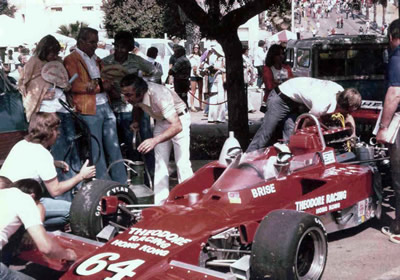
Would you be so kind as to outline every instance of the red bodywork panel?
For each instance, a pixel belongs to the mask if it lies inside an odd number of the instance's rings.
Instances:
[[[357,123],[372,123],[372,124],[376,123],[377,120],[380,112],[380,110],[362,109],[358,109],[358,110],[351,113],[351,114]]]
[[[208,279],[233,279],[228,275],[223,275],[198,266],[200,253],[210,237],[231,228],[239,228],[240,237],[244,244],[250,244],[253,240],[258,224],[269,212],[278,209],[291,209],[317,215],[328,215],[332,212],[348,208],[373,196],[371,170],[365,166],[341,164],[337,162],[333,148],[328,147],[321,151],[321,142],[310,127],[292,136],[289,146],[294,156],[290,160],[290,171],[285,176],[277,175],[271,167],[277,155],[277,149],[271,147],[247,160],[246,156],[253,156],[245,153],[227,168],[221,165],[216,161],[204,166],[192,177],[178,185],[172,190],[165,205],[158,207],[143,209],[141,220],[100,248],[90,248],[72,240],[68,244],[62,239],[63,245],[75,249],[81,258],[74,263],[61,279],[128,279],[204,279],[206,274]],[[37,262],[57,268],[46,260],[40,260],[36,253]],[[196,193],[196,201],[190,199],[191,193]]]

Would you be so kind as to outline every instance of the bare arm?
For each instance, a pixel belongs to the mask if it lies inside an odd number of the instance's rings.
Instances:
[[[70,249],[64,249],[55,241],[49,236],[42,225],[36,225],[28,228],[27,230],[29,234],[40,251],[48,257],[54,259],[62,259],[70,261],[74,261],[77,257],[74,251]]]
[[[382,126],[379,130],[376,138],[378,142],[385,143],[384,138],[385,140],[385,134],[394,114],[396,111],[397,107],[400,102],[400,87],[395,87],[391,86],[388,90],[385,98],[382,116],[381,122]]]
[[[351,137],[356,136],[356,134],[355,127],[356,129],[355,121],[352,115],[351,114],[347,114],[347,116],[345,118],[345,123],[346,125],[350,124],[352,128],[352,133]]]
[[[54,197],[62,194],[74,187],[77,184],[83,180],[95,176],[95,166],[88,166],[88,160],[86,160],[79,173],[75,176],[67,180],[60,182],[58,180],[56,176],[52,179],[45,181],[44,182],[48,191],[50,195]]]
[[[152,138],[147,139],[140,144],[137,150],[141,153],[147,153],[153,149],[158,144],[166,141],[172,138],[180,132],[182,131],[182,125],[178,116],[175,112],[172,116],[166,119],[170,124],[170,126],[162,133]]]

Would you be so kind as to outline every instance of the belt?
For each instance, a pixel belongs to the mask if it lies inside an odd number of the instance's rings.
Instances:
[[[182,116],[187,113],[188,113],[188,109],[186,107],[182,112],[178,113],[178,116]]]
[[[275,87],[274,90],[277,94],[288,106],[292,108],[293,107],[297,107],[299,105],[298,103],[294,101],[283,93],[281,91],[279,88],[280,87]]]

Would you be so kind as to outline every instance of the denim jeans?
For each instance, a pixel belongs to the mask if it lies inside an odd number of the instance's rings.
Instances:
[[[121,162],[114,164],[110,171],[110,174],[107,173],[107,167],[114,162],[122,159],[122,157],[118,139],[116,124],[116,118],[109,104],[106,103],[96,106],[96,115],[81,115],[82,119],[87,123],[93,136],[95,136],[98,142],[92,138],[92,153],[95,158],[100,155],[96,163],[96,177],[99,178],[109,180],[111,176],[111,180],[124,184],[127,180],[127,174],[123,163]]]
[[[133,132],[130,128],[130,126],[133,120],[132,112],[119,112],[115,113],[117,121],[118,132],[120,141],[125,144],[126,148],[126,157],[131,160],[136,161],[142,161],[142,155],[136,150],[134,150],[132,146]],[[140,137],[142,141],[153,137],[150,121],[150,116],[146,113],[144,113],[140,123]],[[155,161],[154,150],[144,155],[144,161],[152,179],[154,176]]]
[[[5,265],[1,262],[0,263],[0,279],[3,280],[35,280],[35,279],[18,271],[16,271],[12,270]]]
[[[45,216],[44,227],[45,225],[46,230],[51,231],[61,229],[69,222],[69,217],[71,202],[63,200],[59,200],[48,197],[43,197],[40,201],[43,205],[46,211]]]
[[[268,144],[279,123],[283,121],[283,134],[284,140],[288,140],[294,128],[294,122],[295,116],[290,114],[291,110],[289,106],[280,98],[274,90],[272,90],[268,98],[267,103],[267,110],[264,116],[263,122],[258,130],[255,135],[248,148],[246,152],[254,151],[258,149],[265,148]]]
[[[75,124],[73,119],[70,113],[56,113],[61,122],[60,127],[60,133],[55,143],[51,148],[51,153],[53,156],[54,160],[64,161],[68,164],[70,168],[68,172],[64,172],[59,168],[57,168],[57,177],[59,182],[67,180],[75,176],[76,174],[73,170],[79,171],[81,167],[78,151],[76,146],[73,146],[69,152],[67,158],[65,158],[67,152],[73,142],[76,135],[75,130]],[[82,184],[78,184],[78,185],[63,194],[59,196],[55,197],[55,199],[59,199],[69,201],[71,202],[73,197],[72,193],[75,189],[79,189]]]

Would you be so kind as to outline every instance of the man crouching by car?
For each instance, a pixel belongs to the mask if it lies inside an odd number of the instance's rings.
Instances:
[[[189,147],[190,147],[190,116],[186,105],[178,95],[173,91],[164,86],[150,82],[147,82],[134,74],[130,74],[121,79],[121,91],[127,101],[136,107],[140,108],[156,120],[153,136],[155,137],[144,140],[138,147],[138,151],[145,154],[154,149],[155,153],[155,170],[154,181],[155,205],[161,205],[169,195],[169,179],[168,166],[172,145],[174,148],[174,152],[177,169],[179,183],[192,176],[193,172],[191,167]],[[137,116],[134,116],[134,120],[132,125],[133,129],[138,129],[138,125],[140,121]]]

